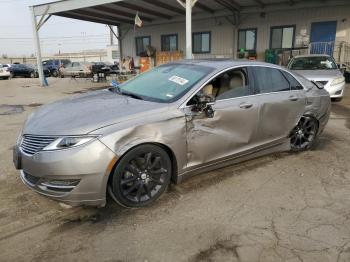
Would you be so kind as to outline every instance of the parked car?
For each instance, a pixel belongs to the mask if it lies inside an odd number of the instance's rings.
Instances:
[[[72,62],[68,59],[52,59],[50,60],[46,60],[42,62],[44,70],[48,70],[50,76],[57,77],[59,76],[60,68]]]
[[[72,205],[91,205],[104,206],[107,188],[114,200],[124,206],[141,207],[151,203],[163,193],[171,181],[178,182],[185,177],[266,154],[285,150],[302,151],[310,148],[327,123],[330,115],[330,96],[323,88],[283,68],[271,64],[241,60],[237,61],[188,60],[181,62],[162,65],[140,75],[133,79],[113,88],[93,92],[60,101],[42,108],[28,118],[14,148],[14,162],[24,183],[37,192]]]
[[[93,63],[87,62],[73,62],[67,64],[63,67],[60,68],[60,75],[62,78],[65,77],[69,76],[72,77],[91,77],[92,75],[92,67]]]
[[[332,99],[336,101],[340,101],[344,95],[345,85],[345,79],[342,73],[336,64],[333,58],[327,55],[309,55],[305,56],[297,56],[291,59],[287,68],[301,75],[310,80],[318,83],[323,85],[325,89],[329,92]]]
[[[113,64],[108,62],[94,62],[92,65],[92,72],[93,74],[98,73],[104,73],[108,75],[113,74],[117,74],[119,73],[119,69],[118,65]]]
[[[10,72],[10,76],[11,78],[20,76],[23,77],[29,77],[33,78],[37,77],[37,71],[34,66],[25,64],[12,64],[9,70]]]
[[[8,64],[0,64],[0,79],[9,79],[11,75],[10,73],[9,66]]]

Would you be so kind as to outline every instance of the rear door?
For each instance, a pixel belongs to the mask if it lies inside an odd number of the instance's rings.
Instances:
[[[253,67],[254,77],[254,82],[259,93],[260,100],[259,121],[257,139],[260,144],[273,144],[283,140],[290,135],[290,133],[297,123],[305,111],[306,103],[306,97],[303,88],[298,81],[297,82],[290,73],[279,69],[261,66]]]

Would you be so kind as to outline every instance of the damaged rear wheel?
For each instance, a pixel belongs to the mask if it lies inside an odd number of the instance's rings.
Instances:
[[[292,151],[296,151],[296,152],[300,151],[307,150],[311,147],[317,135],[318,128],[318,124],[316,119],[310,116],[302,116],[297,125],[293,130],[290,137],[291,147]]]
[[[120,161],[114,170],[110,191],[112,198],[120,204],[127,207],[142,207],[156,200],[166,189],[170,182],[172,167],[170,158],[166,151],[160,147],[155,145],[141,145],[129,151]]]

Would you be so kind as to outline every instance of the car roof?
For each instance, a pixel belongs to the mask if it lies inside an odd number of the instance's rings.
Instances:
[[[269,63],[256,61],[255,60],[237,59],[236,60],[232,59],[184,59],[186,60],[182,60],[175,62],[172,63],[177,64],[186,64],[199,65],[203,66],[212,67],[218,70],[236,66],[253,66],[257,65],[264,66],[272,67],[280,69],[283,67]]]

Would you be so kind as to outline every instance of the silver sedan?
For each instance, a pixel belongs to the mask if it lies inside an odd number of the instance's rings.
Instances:
[[[300,151],[309,149],[327,124],[330,113],[330,98],[328,92],[317,85],[280,67],[264,63],[244,61],[205,60],[201,61],[192,60],[163,65],[115,87],[69,98],[43,107],[28,118],[14,148],[14,162],[23,182],[29,187],[41,194],[72,205],[105,205],[107,192],[121,205],[129,207],[140,207],[151,203],[163,193],[171,182],[176,183],[191,175],[211,170],[269,153],[289,150]]]
[[[323,86],[329,92],[332,99],[336,101],[340,101],[344,95],[345,85],[345,79],[342,73],[337,66],[333,58],[327,55],[309,55],[305,56],[297,56],[291,59],[287,68],[303,76],[311,81],[315,81]]]

